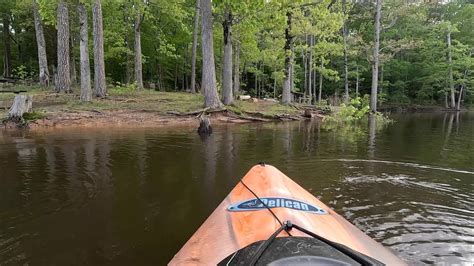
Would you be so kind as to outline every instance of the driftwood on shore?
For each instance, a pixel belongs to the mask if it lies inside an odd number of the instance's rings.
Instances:
[[[9,120],[16,121],[21,121],[24,113],[31,112],[32,108],[32,97],[28,95],[16,94],[13,103],[9,110],[8,117]]]

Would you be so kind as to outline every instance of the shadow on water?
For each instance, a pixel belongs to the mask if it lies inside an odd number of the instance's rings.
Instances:
[[[3,132],[0,136],[0,258],[0,264],[135,264],[166,263],[178,250],[252,165],[262,161],[273,164],[375,239],[389,247],[411,264],[466,263],[474,259],[473,189],[474,163],[474,114],[408,114],[394,115],[395,123],[381,128],[374,119],[357,126],[341,128],[309,121],[274,124],[225,125],[215,127],[212,136],[200,137],[193,128],[186,127],[148,130],[66,130],[26,134]]]

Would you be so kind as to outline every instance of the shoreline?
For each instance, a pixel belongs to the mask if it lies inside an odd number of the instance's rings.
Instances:
[[[170,112],[165,114],[156,111],[148,110],[139,110],[121,109],[123,110],[85,111],[78,111],[56,112],[46,113],[45,117],[29,121],[23,126],[11,121],[3,121],[2,126],[3,130],[31,130],[77,128],[154,128],[174,126],[193,126],[197,128],[199,124],[198,114],[205,113],[210,117],[212,125],[255,123],[261,123],[291,121],[296,121],[318,119],[322,120],[324,116],[316,112],[312,112],[313,114],[311,118],[301,115],[278,114],[274,116],[266,115],[258,113],[245,112],[239,115],[227,109],[185,113]]]

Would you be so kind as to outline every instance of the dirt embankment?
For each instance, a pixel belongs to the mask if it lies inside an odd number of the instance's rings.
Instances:
[[[33,103],[34,119],[20,124],[12,122],[4,121],[3,127],[8,129],[23,128],[36,129],[49,128],[100,127],[157,127],[177,125],[193,125],[197,127],[199,123],[198,116],[203,114],[209,115],[213,124],[228,123],[271,122],[282,121],[301,120],[314,118],[319,119],[323,117],[321,111],[311,106],[295,105],[282,105],[274,101],[251,99],[251,101],[235,101],[234,105],[221,108],[217,110],[202,109],[202,96],[196,94],[169,92],[138,92],[127,94],[111,92],[111,95],[101,99],[95,99],[89,104],[79,104],[78,95],[65,95],[42,91],[33,92]],[[11,103],[12,98],[3,99],[4,111],[8,110],[5,106]]]

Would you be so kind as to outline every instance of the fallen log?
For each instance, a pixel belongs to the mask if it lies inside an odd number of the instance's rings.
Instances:
[[[23,114],[29,112],[31,112],[32,108],[32,97],[28,95],[16,94],[13,103],[9,110],[8,115],[8,119],[10,120],[19,122],[23,120]]]

